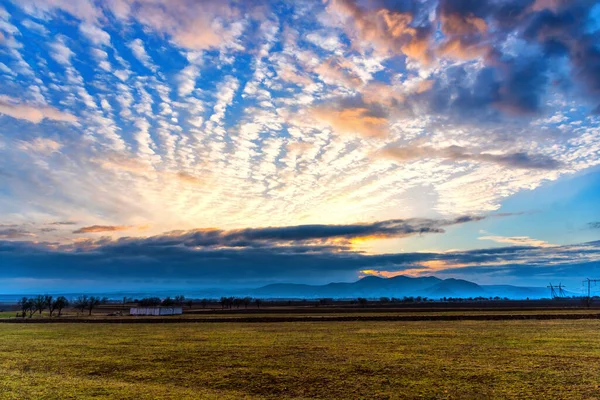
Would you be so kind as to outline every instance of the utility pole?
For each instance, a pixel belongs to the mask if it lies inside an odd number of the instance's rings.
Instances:
[[[549,286],[547,286],[551,291],[551,296],[553,299],[557,297],[556,290],[555,291],[555,286],[553,286],[550,282]]]
[[[558,286],[559,292],[559,297],[566,297],[565,291],[563,289],[564,287],[561,282]]]
[[[584,282],[584,283],[587,282],[587,301],[588,307],[590,306],[591,302],[591,285],[592,281],[595,285],[598,282],[600,282],[600,279],[591,279],[587,278]]]

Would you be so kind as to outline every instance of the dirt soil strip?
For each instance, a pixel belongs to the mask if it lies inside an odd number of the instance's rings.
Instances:
[[[52,318],[44,319],[14,318],[0,319],[0,323],[32,324],[43,323],[109,323],[124,324],[147,323],[272,323],[295,322],[340,322],[363,321],[487,321],[510,320],[569,320],[600,319],[600,314],[596,313],[589,314],[524,314],[502,315],[414,315],[392,316],[388,315],[376,316],[332,316],[298,317],[247,317],[213,318],[143,317],[111,318]]]

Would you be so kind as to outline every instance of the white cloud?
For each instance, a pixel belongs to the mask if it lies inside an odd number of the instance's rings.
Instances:
[[[178,75],[179,86],[178,87],[178,92],[180,96],[187,96],[191,94],[195,88],[197,78],[199,74],[199,70],[198,66],[194,65],[187,65]]]
[[[37,138],[30,141],[17,141],[17,147],[26,152],[36,153],[43,154],[48,154],[59,151],[62,147],[62,144],[54,140],[46,138]]]
[[[152,62],[151,58],[147,53],[144,47],[143,43],[141,39],[138,38],[128,43],[128,46],[132,51],[135,57],[147,68],[156,73],[157,68]]]
[[[0,114],[4,114],[12,117],[29,121],[36,124],[45,119],[66,122],[77,122],[77,117],[69,113],[61,111],[55,108],[47,106],[42,106],[30,104],[22,103],[18,100],[7,96],[0,96]]]
[[[50,44],[52,50],[51,55],[56,61],[64,66],[71,66],[71,59],[74,55],[70,48],[65,45],[63,36],[59,36],[54,42]]]
[[[514,237],[497,236],[493,236],[484,236],[477,238],[480,240],[488,240],[503,244],[508,244],[518,246],[548,247],[556,246],[545,241],[531,238],[527,236],[512,236]]]
[[[21,22],[21,24],[31,31],[35,31],[37,33],[41,35],[47,35],[50,33],[49,32],[44,26],[33,21],[28,19],[25,20]]]
[[[80,24],[79,28],[81,33],[85,36],[93,43],[96,45],[101,45],[110,46],[110,36],[108,33],[97,26],[86,22]]]

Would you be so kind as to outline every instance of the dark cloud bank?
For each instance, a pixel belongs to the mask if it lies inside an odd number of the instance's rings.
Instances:
[[[537,279],[547,280],[552,276],[564,280],[600,275],[600,242],[547,248],[529,247],[512,247],[444,253],[365,254],[351,249],[348,240],[367,237],[402,237],[412,235],[443,232],[443,227],[481,219],[481,217],[462,217],[452,220],[437,220],[419,219],[383,221],[369,224],[337,225],[312,225],[248,229],[228,231],[216,230],[202,230],[175,232],[147,238],[132,238],[91,240],[67,246],[19,241],[0,241],[0,279],[20,278],[78,280],[95,280],[103,282],[155,282],[164,281],[193,283],[203,287],[219,285],[259,285],[271,282],[285,282],[325,283],[330,281],[353,280],[364,270],[399,272],[420,269],[421,273],[448,277],[455,276],[477,280],[521,282],[525,284]],[[438,264],[437,269],[432,269],[431,264]]]

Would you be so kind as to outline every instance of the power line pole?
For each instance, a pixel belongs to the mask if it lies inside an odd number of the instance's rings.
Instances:
[[[559,291],[559,297],[564,298],[562,297],[566,297],[566,294],[564,290],[563,291],[564,285],[563,287],[562,283],[559,283],[558,287]]]
[[[555,286],[553,286],[550,282],[549,286],[546,287],[549,288],[551,292],[551,296],[553,299],[557,297],[556,293]]]
[[[587,282],[587,301],[588,307],[590,306],[591,302],[591,285],[592,281],[595,285],[598,282],[600,282],[600,279],[591,279],[587,278],[584,282],[584,283]]]

